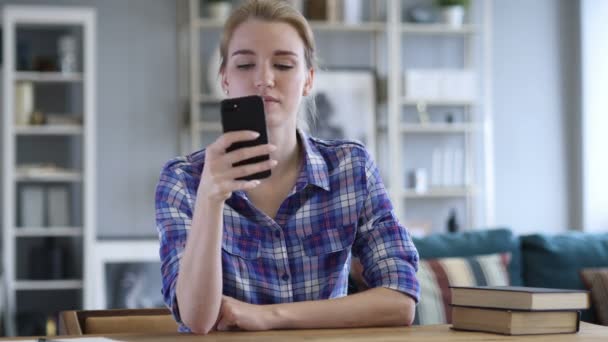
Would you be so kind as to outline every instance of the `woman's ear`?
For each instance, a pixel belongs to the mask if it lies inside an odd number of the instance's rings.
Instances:
[[[303,96],[309,96],[312,91],[312,89],[314,81],[314,76],[315,72],[314,68],[310,68],[307,72],[307,75],[303,91]]]
[[[224,70],[222,68],[219,73],[220,73],[222,90],[226,94],[228,94],[228,83],[226,75]]]

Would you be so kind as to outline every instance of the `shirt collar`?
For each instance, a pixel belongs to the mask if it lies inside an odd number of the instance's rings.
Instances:
[[[314,185],[328,191],[330,190],[328,170],[327,163],[313,142],[312,143],[307,134],[303,130],[299,129],[297,130],[302,144],[304,155],[304,163],[297,182],[296,185],[298,191],[308,184]]]

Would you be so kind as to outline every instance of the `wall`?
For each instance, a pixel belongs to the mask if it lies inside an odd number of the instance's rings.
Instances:
[[[565,0],[540,0],[536,1],[514,0],[507,1],[495,0],[494,4],[493,77],[494,111],[496,207],[496,224],[512,227],[518,233],[537,231],[555,232],[562,231],[576,223],[576,212],[569,210],[576,203],[576,182],[570,180],[576,177],[576,171],[569,166],[579,152],[568,147],[568,142],[576,138],[571,131],[571,123],[577,121],[577,72],[576,59],[577,37],[572,28],[576,26],[576,2]]]
[[[605,35],[608,30],[606,19],[608,12],[608,2],[596,0],[582,0],[580,11],[581,15],[581,30],[583,34],[581,57],[584,66],[582,70],[582,86],[585,91],[582,97],[582,108],[583,114],[582,127],[583,147],[582,168],[581,172],[583,176],[582,199],[583,206],[582,213],[582,220],[586,230],[595,231],[606,231],[608,227],[608,177],[608,161],[606,150],[608,143],[608,115],[608,98],[605,93],[608,86],[608,66],[605,62],[608,58],[608,42]]]
[[[97,9],[97,59],[98,63],[97,98],[97,140],[98,235],[103,237],[118,236],[156,236],[154,217],[154,189],[162,165],[170,158],[178,154],[178,130],[177,107],[176,5],[174,1],[160,0],[52,0],[28,0],[12,1],[0,0],[0,5],[13,4],[45,4],[93,7]]]

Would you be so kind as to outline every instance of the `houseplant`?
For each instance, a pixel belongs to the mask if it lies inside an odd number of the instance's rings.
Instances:
[[[461,27],[464,21],[465,10],[469,4],[469,0],[437,0],[437,4],[440,8],[442,14],[443,22],[449,26],[454,27]]]

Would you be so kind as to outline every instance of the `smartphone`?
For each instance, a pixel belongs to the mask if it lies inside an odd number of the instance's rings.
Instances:
[[[255,131],[260,134],[257,139],[253,140],[236,142],[227,148],[226,153],[240,148],[256,146],[268,143],[268,139],[266,127],[265,113],[263,99],[260,95],[242,97],[226,99],[221,102],[221,120],[224,133],[234,131],[246,130]],[[240,161],[232,165],[236,167],[247,164],[251,164],[269,160],[270,155],[262,155]],[[268,178],[271,174],[271,170],[267,170],[236,179],[239,180],[250,180]]]

